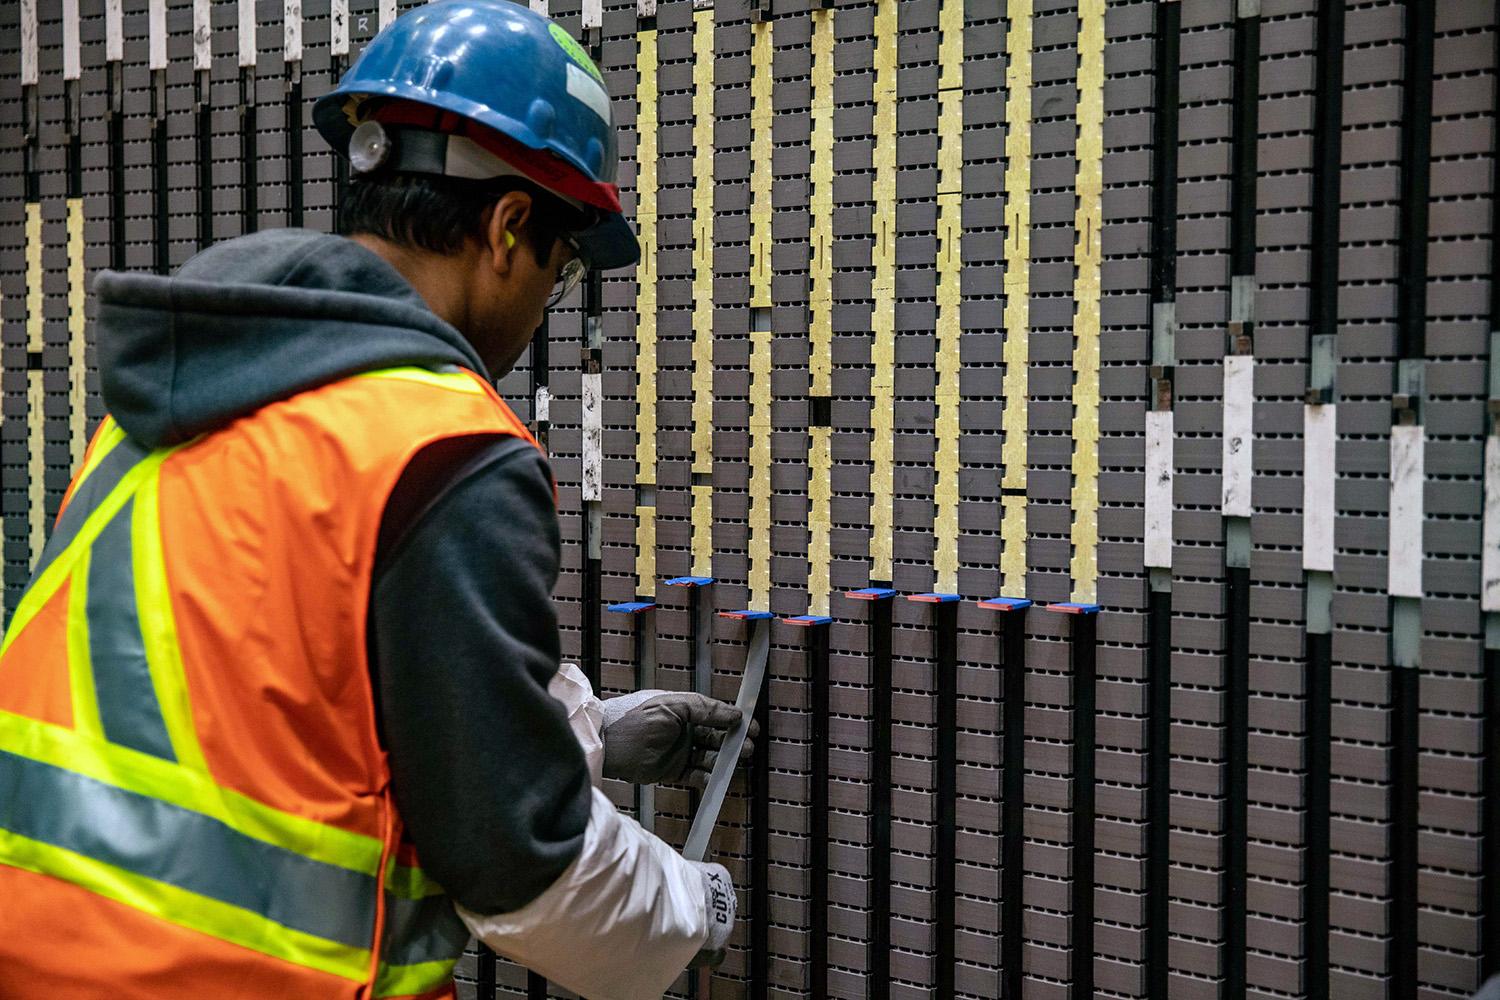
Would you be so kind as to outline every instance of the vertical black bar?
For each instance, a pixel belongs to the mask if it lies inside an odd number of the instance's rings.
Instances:
[[[1246,918],[1248,757],[1249,569],[1245,567],[1229,567],[1228,572],[1228,646],[1226,658],[1226,773],[1223,791],[1225,803],[1223,839],[1224,874],[1223,879],[1225,996],[1231,1000],[1244,996],[1246,981]]]
[[[957,601],[944,601],[934,605],[936,690],[936,813],[937,819],[935,861],[935,973],[936,997],[954,996],[956,909],[956,832],[957,768],[956,749],[957,715]]]
[[[1168,997],[1169,971],[1170,834],[1171,828],[1171,731],[1172,595],[1170,590],[1151,589],[1148,601],[1148,635],[1147,840],[1147,942],[1146,997]]]
[[[1307,778],[1304,861],[1306,884],[1304,904],[1303,948],[1306,971],[1305,986],[1308,1000],[1326,1000],[1329,994],[1328,968],[1329,956],[1329,889],[1331,722],[1331,633],[1311,633],[1306,636],[1307,664],[1307,707],[1306,756]]]
[[[1342,3],[1319,4],[1318,38],[1318,76],[1315,117],[1312,217],[1312,241],[1314,252],[1311,261],[1310,314],[1312,334],[1332,335],[1337,333],[1340,229],[1344,23],[1344,7]]]
[[[1500,753],[1500,648],[1496,648],[1489,630],[1500,627],[1495,611],[1483,615],[1486,647],[1484,651],[1484,711],[1482,725],[1483,796],[1481,866],[1482,880],[1480,922],[1482,931],[1481,958],[1481,980],[1500,974],[1500,937],[1496,924],[1500,919],[1500,764],[1495,756]],[[1500,434],[1500,408],[1496,401],[1500,371],[1500,257],[1500,132],[1497,133],[1492,156],[1490,319],[1490,342],[1487,364],[1490,379],[1487,430],[1490,435]],[[1492,66],[1492,107],[1500,108],[1500,23],[1493,32]]]
[[[196,109],[197,147],[197,243],[199,251],[213,243],[213,221],[214,207],[212,111],[210,75],[206,69],[196,73],[197,101]]]
[[[486,945],[478,944],[477,983],[476,988],[477,1000],[494,1000],[497,984],[497,956]]]
[[[1482,933],[1481,979],[1500,974],[1500,935],[1493,923],[1500,918],[1500,756],[1500,690],[1500,648],[1487,648],[1484,652],[1484,685],[1485,695],[1482,756],[1484,770],[1483,843],[1481,861],[1483,880],[1481,918]]]
[[[341,227],[341,209],[349,184],[349,166],[347,157],[334,150],[329,150],[333,160],[334,170],[335,198],[334,203],[334,227],[337,232]],[[344,72],[346,56],[334,55],[330,57],[330,79],[335,86]]]
[[[829,648],[829,624],[821,623],[809,626],[810,631],[806,665],[810,681],[811,743],[810,853],[809,996],[812,1000],[827,1000],[828,936],[829,777],[829,713],[830,709]]]
[[[708,695],[708,685],[699,664],[707,663],[711,655],[712,609],[705,606],[702,586],[689,586],[689,644],[692,654],[693,676],[691,682],[693,691]],[[688,976],[688,996],[694,1000],[710,1000],[712,969],[700,968]],[[700,798],[696,791],[689,790],[689,814],[696,814]],[[752,798],[757,773],[752,759],[751,776]],[[756,747],[765,742],[767,736],[763,733]]]
[[[123,65],[117,60],[108,63],[109,108],[107,122],[109,151],[110,193],[110,265],[111,269],[123,269],[127,266],[126,257],[125,186],[123,112]]]
[[[1170,0],[1156,4],[1157,31],[1154,43],[1155,86],[1153,124],[1153,200],[1151,290],[1152,304],[1173,300],[1175,293],[1177,208],[1177,183],[1180,3]]]
[[[1392,905],[1390,969],[1391,973],[1391,998],[1416,996],[1417,922],[1417,830],[1418,786],[1417,761],[1419,669],[1412,667],[1392,669],[1393,709],[1392,787],[1391,791],[1392,859],[1390,882]]]
[[[153,83],[153,119],[151,131],[153,176],[154,238],[154,268],[157,274],[168,274],[170,269],[169,231],[169,186],[165,71],[152,71]]]
[[[1002,619],[1001,632],[1003,683],[1002,832],[1001,887],[1001,971],[1003,1000],[1021,1000],[1023,984],[1023,904],[1025,831],[1024,827],[1025,667],[1025,610],[1006,614]]]
[[[1153,580],[1149,594],[1147,652],[1147,817],[1145,981],[1147,997],[1167,997],[1169,980],[1171,663],[1171,605],[1170,570],[1160,570],[1162,580]],[[1156,310],[1175,299],[1177,238],[1178,126],[1181,4],[1176,1],[1155,4],[1152,182],[1152,252],[1150,300],[1155,324]],[[1170,399],[1160,400],[1160,388],[1152,406],[1171,406]],[[1162,372],[1160,381],[1170,388],[1170,373]]]
[[[890,967],[892,780],[891,762],[892,746],[892,597],[872,601],[868,639],[870,651],[873,726],[871,772],[871,841],[870,888],[869,977],[865,987],[869,1000],[890,1000]]]
[[[1425,355],[1428,239],[1434,22],[1436,5],[1430,0],[1405,0],[1405,67],[1404,74],[1400,219],[1401,245],[1401,268],[1398,276],[1396,348],[1399,359],[1422,359]]]
[[[65,124],[67,137],[66,154],[66,198],[82,198],[81,132],[80,81],[66,81],[65,86],[66,99]]]
[[[528,970],[527,975],[527,994],[528,1000],[547,1000],[548,994],[548,984],[546,979],[538,973]]]
[[[290,75],[286,93],[287,155],[286,181],[287,185],[288,223],[290,227],[299,228],[303,225],[304,205],[303,178],[303,115],[301,69],[299,64],[294,64],[288,67]]]
[[[252,233],[258,228],[258,163],[255,67],[242,67],[240,71],[240,104],[239,108],[241,132],[240,145],[242,188],[242,233]]]
[[[1234,35],[1235,55],[1235,81],[1233,139],[1233,182],[1230,251],[1230,275],[1253,275],[1256,269],[1256,236],[1255,232],[1259,91],[1260,18],[1256,16],[1241,16],[1236,19]]]
[[[749,998],[767,997],[768,983],[770,914],[769,909],[769,800],[770,690],[771,672],[768,668],[756,703],[754,715],[759,725],[759,736],[755,744],[750,766],[750,873],[749,896],[751,915],[749,942]],[[755,627],[770,628],[769,622],[762,622]],[[703,1000],[709,1000],[705,991]]]
[[[1095,781],[1096,635],[1096,615],[1091,612],[1075,615],[1071,632],[1071,651],[1073,682],[1073,762],[1072,872],[1071,899],[1073,934],[1071,952],[1072,996],[1090,997],[1094,995]]]

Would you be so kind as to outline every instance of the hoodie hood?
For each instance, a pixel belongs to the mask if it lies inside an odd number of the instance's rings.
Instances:
[[[215,245],[192,257],[173,277],[100,271],[94,285],[99,306],[95,337],[105,406],[126,433],[148,447],[171,446],[222,426],[265,405],[362,372],[405,366],[467,368],[488,379],[483,363],[461,333],[431,312],[415,289],[381,257],[346,238],[290,229],[259,232]]]

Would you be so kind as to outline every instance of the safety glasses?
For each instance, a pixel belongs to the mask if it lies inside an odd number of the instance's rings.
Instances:
[[[578,245],[571,235],[565,235],[560,238],[573,250],[573,257],[560,269],[554,290],[547,304],[548,309],[553,308],[569,294],[582,280],[588,270],[588,262],[581,254]]]

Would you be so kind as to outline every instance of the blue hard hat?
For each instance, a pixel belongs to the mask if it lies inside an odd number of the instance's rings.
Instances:
[[[382,104],[421,105],[434,111],[432,122],[422,127],[438,132],[461,131],[534,182],[574,203],[588,206],[596,223],[572,236],[591,265],[607,268],[634,263],[640,255],[636,238],[622,215],[616,186],[617,141],[609,97],[601,74],[582,45],[550,19],[508,0],[436,0],[403,14],[371,41],[334,90],[317,101],[312,114],[319,132],[341,154],[347,156],[354,131]],[[440,155],[437,166],[393,167],[445,174]],[[412,127],[409,115],[401,123]]]

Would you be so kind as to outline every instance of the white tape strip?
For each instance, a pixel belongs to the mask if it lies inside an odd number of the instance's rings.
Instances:
[[[1222,514],[1227,517],[1251,517],[1253,513],[1252,492],[1253,464],[1254,360],[1251,355],[1231,355],[1224,358],[1223,390],[1222,473]]]
[[[602,0],[582,0],[582,16],[581,25],[584,30],[602,28],[602,15],[603,7]]]
[[[167,69],[167,0],[151,0],[151,4],[146,11],[146,65],[153,70]]]
[[[208,72],[212,67],[212,33],[211,0],[193,0],[193,58],[195,71]]]
[[[602,501],[602,375],[598,373],[584,373],[582,377],[582,452],[581,485],[583,501]]]
[[[302,0],[284,0],[284,18],[283,57],[286,64],[301,62],[303,53],[302,30]]]
[[[330,51],[333,56],[347,56],[349,52],[349,7],[348,0],[332,0],[330,10]]]
[[[378,17],[378,29],[383,30],[397,17],[397,4],[396,0],[379,0]]]
[[[1333,572],[1334,566],[1336,506],[1335,497],[1337,434],[1337,414],[1335,404],[1307,405],[1304,410],[1303,517],[1303,568],[1308,571]]]
[[[637,0],[637,13],[638,19],[652,18],[656,17],[657,9],[657,0]]]
[[[238,0],[238,63],[241,68],[252,67],[256,64],[256,0]]]
[[[1388,593],[1394,597],[1419,598],[1423,596],[1422,570],[1423,566],[1424,468],[1425,430],[1420,424],[1392,427],[1390,451],[1390,471],[1391,477],[1389,524]]]
[[[546,16],[549,14],[548,5],[548,0],[529,0],[529,6],[532,11]]]
[[[80,58],[79,13],[78,0],[63,0],[63,35],[64,79],[75,81],[80,78]]]
[[[39,79],[38,63],[39,59],[38,36],[37,0],[21,0],[20,15],[21,39],[21,85],[26,86],[38,84]]]
[[[1172,560],[1173,492],[1173,448],[1174,414],[1169,410],[1151,410],[1146,413],[1146,477],[1144,495],[1145,516],[1144,529],[1144,565],[1149,568],[1170,568]]]
[[[1484,463],[1484,506],[1482,535],[1481,608],[1484,612],[1500,612],[1500,434],[1490,434],[1486,440]]]
[[[123,19],[122,0],[106,0],[105,5],[106,61],[120,61],[123,57]]]

